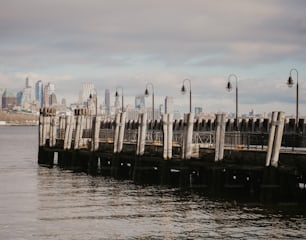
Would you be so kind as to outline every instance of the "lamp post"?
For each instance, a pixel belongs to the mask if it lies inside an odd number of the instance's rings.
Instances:
[[[299,90],[298,77],[298,73],[297,69],[293,68],[290,71],[290,75],[287,82],[288,87],[290,87],[291,88],[294,84],[294,82],[292,78],[292,71],[295,71],[296,73],[297,80],[296,87],[296,129],[298,128],[299,114]]]
[[[188,81],[189,83],[189,110],[191,114],[192,110],[192,98],[191,85],[191,81],[189,79],[185,79],[184,78],[183,83],[181,90],[181,93],[184,94],[185,94],[187,90],[185,86],[185,82]]]
[[[228,77],[228,82],[226,88],[229,92],[230,91],[232,90],[232,86],[231,81],[230,81],[232,77],[234,77],[236,82],[236,128],[238,131],[238,125],[239,127],[238,120],[238,77],[234,74],[230,74]]]
[[[144,93],[146,97],[148,97],[150,93],[149,94],[148,87],[149,85],[152,89],[152,121],[154,122],[155,119],[154,114],[154,87],[152,83],[150,82],[146,84],[146,86],[145,93]]]
[[[122,105],[122,113],[124,110],[124,103],[123,88],[121,87],[117,87],[116,90],[115,97],[119,97],[120,96],[118,92],[118,89],[121,89]]]
[[[95,93],[95,115],[99,114],[98,113],[97,98],[97,91],[95,88],[93,89]],[[92,99],[93,98],[93,94],[91,93],[90,92],[89,98]]]

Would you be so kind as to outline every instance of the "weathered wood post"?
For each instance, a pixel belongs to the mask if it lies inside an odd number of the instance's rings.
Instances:
[[[166,161],[166,159],[171,159],[172,157],[172,147],[173,129],[173,114],[169,113],[165,113],[164,115],[163,113],[163,157]]]
[[[218,161],[223,160],[224,154],[224,150],[225,132],[225,115],[224,113],[222,114],[216,114],[216,122],[215,139],[215,161]]]
[[[97,151],[99,148],[99,142],[100,136],[99,138],[100,130],[101,120],[101,116],[95,116],[94,119],[93,135],[92,138],[93,136],[92,143],[93,143],[92,146],[92,151]]]
[[[117,152],[121,152],[123,148],[124,137],[125,127],[126,116],[126,112],[122,112],[120,118],[119,135],[118,141],[118,145],[117,148],[118,146]]]
[[[72,135],[75,123],[76,123],[75,120],[75,116],[67,116],[66,124],[65,129],[64,146],[64,150],[68,150],[71,149],[72,137]]]
[[[56,109],[52,108],[51,107],[50,116],[50,143],[50,147],[54,147],[56,145],[57,131],[57,124]]]
[[[184,128],[183,146],[182,151],[182,158],[185,159],[190,159],[192,155],[192,143],[193,125],[194,113],[190,112],[190,113],[184,115],[184,123],[185,121]]]
[[[278,166],[279,154],[281,146],[282,139],[283,133],[284,124],[285,118],[285,113],[283,112],[278,112],[277,119],[277,125],[274,142],[273,147],[274,145],[271,160],[271,166],[276,167]]]
[[[115,123],[114,138],[114,153],[117,153],[118,151],[118,145],[119,133],[120,117],[120,113],[117,113],[115,117]]]
[[[84,115],[84,110],[82,109],[78,109],[76,119],[76,129],[74,143],[74,149],[79,149],[81,142],[82,135],[83,129]]]
[[[272,112],[272,117],[270,131],[269,137],[268,146],[266,157],[266,166],[271,166],[269,165],[276,167],[278,166],[279,153],[281,145],[282,138],[284,125],[285,117],[284,112]]]
[[[270,166],[272,153],[273,149],[274,140],[275,136],[275,131],[277,123],[276,124],[278,112],[273,111],[272,113],[271,124],[270,130],[268,143],[268,147],[266,157],[266,166]]]
[[[115,154],[112,160],[111,170],[111,174],[113,177],[117,178],[119,173],[120,165],[119,153],[122,151],[123,145],[124,136],[125,126],[126,112],[121,112],[116,115],[115,126],[115,130],[114,135],[115,133],[114,140],[114,152]]]
[[[145,142],[147,127],[147,113],[140,113],[138,116],[138,129],[137,144],[136,155],[141,156],[144,154],[145,146]]]

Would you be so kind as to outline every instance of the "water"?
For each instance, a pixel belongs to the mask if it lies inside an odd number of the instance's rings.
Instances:
[[[82,173],[75,173],[55,168],[48,168],[37,166],[37,127],[18,127],[0,126],[0,239],[63,239],[67,240],[102,239],[244,239],[272,239],[305,238],[306,234],[306,217],[297,211],[291,212],[252,206],[239,205],[224,201],[215,201],[193,193],[183,193],[175,189],[158,186],[138,186],[129,181],[118,181],[110,178],[90,176]]]

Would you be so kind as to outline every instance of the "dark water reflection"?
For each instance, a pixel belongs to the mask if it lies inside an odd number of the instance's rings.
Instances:
[[[55,168],[50,169],[38,166],[36,162],[37,152],[37,133],[36,128],[22,128],[0,127],[0,146],[1,154],[0,177],[0,239],[225,239],[269,239],[304,238],[306,234],[306,221],[304,216],[293,212],[284,212],[277,209],[268,209],[260,207],[238,205],[224,201],[215,201],[194,193],[181,192],[176,189],[158,186],[142,186],[136,185],[129,181],[118,181],[110,178],[90,176],[82,173],[75,173]]]

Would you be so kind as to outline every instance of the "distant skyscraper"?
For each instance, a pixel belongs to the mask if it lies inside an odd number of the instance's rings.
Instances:
[[[86,83],[82,83],[82,87],[79,98],[79,102],[82,103],[86,103],[88,100],[90,95],[92,94],[96,94],[95,90],[94,85],[93,83],[88,82]]]
[[[42,80],[40,80],[36,82],[35,87],[35,101],[36,99],[39,103],[41,108],[43,105],[43,84]]]
[[[111,112],[110,111],[110,92],[107,88],[105,91],[105,105],[107,113]]]
[[[145,107],[145,96],[143,95],[138,95],[140,96],[136,96],[135,99],[135,108],[138,109],[144,109]]]
[[[57,103],[57,99],[55,93],[52,93],[49,97],[49,105],[52,106],[56,105]]]
[[[173,97],[169,96],[166,96],[165,99],[165,113],[173,113],[174,109],[173,108]]]
[[[51,83],[49,83],[44,87],[43,96],[43,105],[47,107],[48,106],[50,106],[50,96],[53,94],[55,94],[55,85]],[[54,97],[53,98],[54,100]]]
[[[195,117],[196,119],[199,115],[199,114],[203,112],[203,108],[201,107],[195,107]]]

